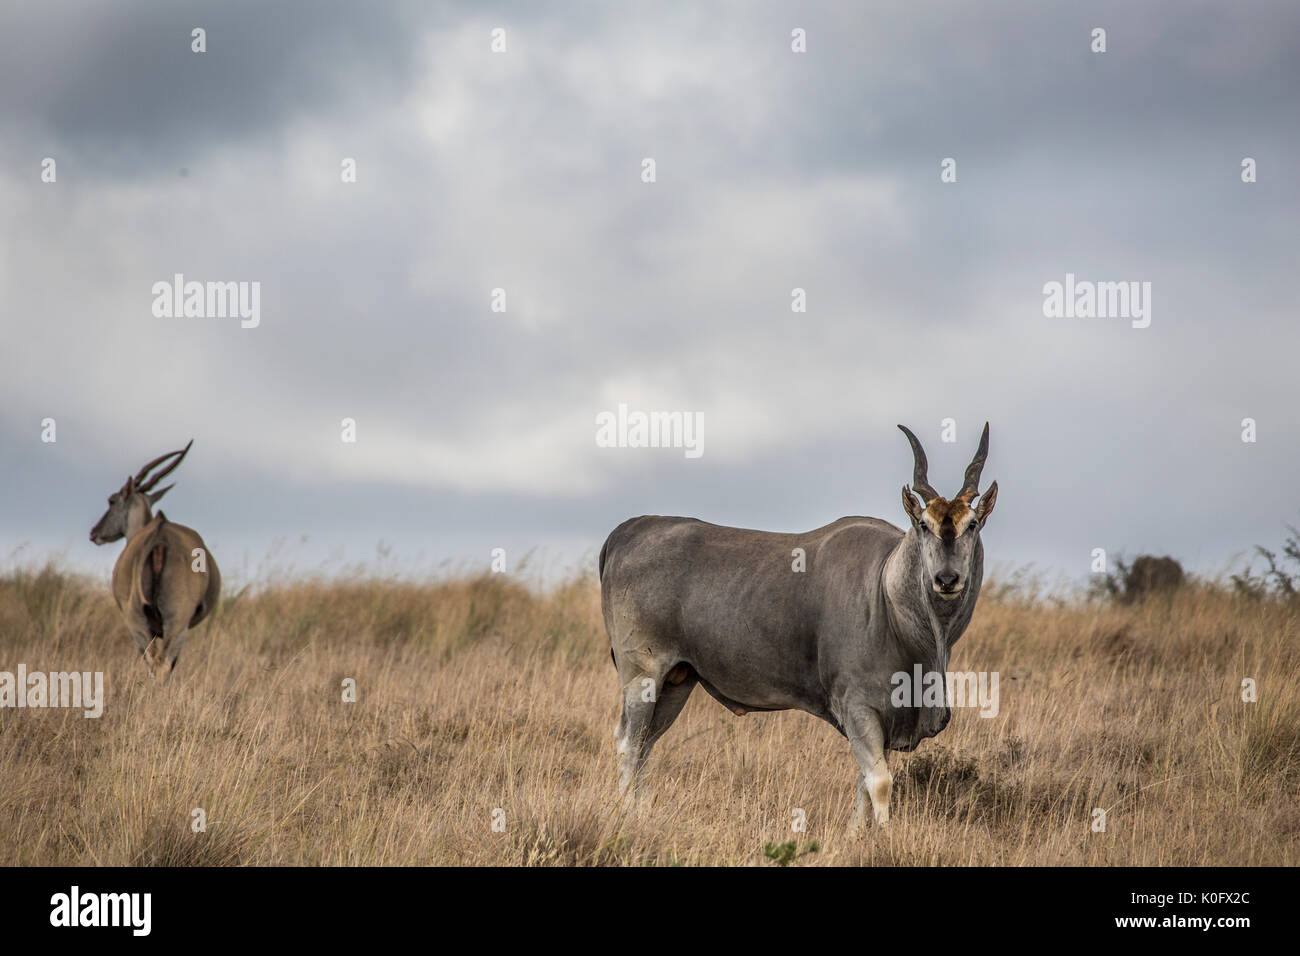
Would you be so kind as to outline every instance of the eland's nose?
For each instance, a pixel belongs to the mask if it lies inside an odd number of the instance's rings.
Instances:
[[[959,575],[955,572],[940,572],[935,575],[935,582],[942,590],[952,590],[956,585],[959,579]]]

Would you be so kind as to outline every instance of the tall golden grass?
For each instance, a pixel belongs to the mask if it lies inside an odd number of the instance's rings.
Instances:
[[[892,827],[849,833],[856,769],[846,742],[825,724],[800,713],[731,715],[700,691],[658,746],[647,767],[650,795],[639,809],[624,812],[616,796],[612,731],[619,698],[593,579],[581,578],[543,591],[495,575],[416,584],[379,580],[289,583],[229,596],[215,618],[191,635],[169,687],[152,686],[104,586],[46,567],[0,576],[0,670],[103,670],[107,700],[102,718],[87,719],[77,710],[0,710],[0,848],[6,864],[324,864],[579,865],[764,864],[766,842],[819,843],[796,865],[987,864],[1285,864],[1300,863],[1300,611],[1296,604],[1245,599],[1208,584],[1131,606],[1035,598],[987,586],[971,626],[955,651],[952,669],[999,671],[1002,711],[992,720],[958,709],[947,729],[911,755],[890,755],[895,781]],[[1258,684],[1258,701],[1242,702],[1240,685],[1247,676]],[[342,682],[356,679],[357,702],[342,701]],[[1107,810],[1105,832],[1092,830],[1094,807]],[[807,832],[791,832],[796,808],[806,814]],[[206,831],[191,829],[194,809],[206,813]]]

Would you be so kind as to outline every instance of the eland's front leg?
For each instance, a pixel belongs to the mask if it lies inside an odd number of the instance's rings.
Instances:
[[[860,769],[852,828],[856,829],[863,824],[867,798],[871,802],[875,822],[882,827],[889,824],[889,805],[892,788],[892,776],[887,765],[883,730],[880,720],[873,710],[862,708],[851,715],[845,728],[854,756]]]

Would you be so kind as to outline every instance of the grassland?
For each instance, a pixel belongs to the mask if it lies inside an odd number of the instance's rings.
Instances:
[[[947,730],[911,755],[890,755],[895,781],[892,827],[848,833],[856,769],[845,741],[828,726],[800,713],[732,715],[699,691],[650,759],[651,797],[639,812],[624,812],[616,799],[613,741],[617,693],[592,577],[541,590],[497,575],[416,584],[385,580],[287,582],[254,593],[228,594],[216,617],[191,635],[170,686],[154,688],[103,585],[50,568],[10,571],[0,578],[0,670],[102,670],[107,702],[99,720],[72,710],[0,710],[0,851],[6,864],[144,864],[763,865],[766,842],[819,843],[795,865],[996,864],[1298,864],[1300,858],[1300,604],[1242,597],[1210,584],[1133,605],[1040,598],[987,584],[974,620],[955,652],[952,669],[999,671],[1002,705],[996,719],[957,709]],[[790,832],[795,807],[806,813],[807,832]],[[1246,676],[1257,683],[1257,702],[1240,699]],[[1090,827],[1097,807],[1108,809],[1105,833]],[[343,702],[344,678],[356,680],[357,700]],[[207,814],[204,833],[190,827],[195,807]]]

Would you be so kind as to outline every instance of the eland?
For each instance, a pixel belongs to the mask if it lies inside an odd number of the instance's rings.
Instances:
[[[809,533],[774,533],[719,526],[687,517],[641,516],[615,527],[600,550],[599,563],[603,618],[622,691],[621,714],[615,731],[620,793],[631,797],[651,748],[673,723],[697,684],[735,714],[796,709],[824,719],[848,740],[859,768],[853,826],[861,824],[869,797],[877,824],[888,825],[892,778],[886,760],[887,750],[909,751],[944,728],[950,718],[947,699],[939,706],[895,706],[890,696],[898,674],[912,675],[917,664],[929,673],[946,674],[951,649],[968,625],[980,591],[983,568],[982,530],[997,501],[996,481],[981,496],[978,487],[988,448],[988,423],[956,497],[944,499],[929,482],[926,454],[913,432],[899,424],[913,451],[913,486],[902,486],[902,504],[910,523],[906,531],[877,518],[845,517]]]
[[[211,614],[220,598],[220,570],[197,532],[168,520],[163,512],[153,513],[152,508],[174,485],[152,490],[182,462],[193,441],[181,449],[161,456],[148,463],[108,499],[108,509],[90,532],[90,539],[96,546],[126,538],[126,543],[112,571],[113,597],[142,656],[158,684],[168,682],[189,631]],[[174,457],[164,469],[150,476],[151,469]]]

